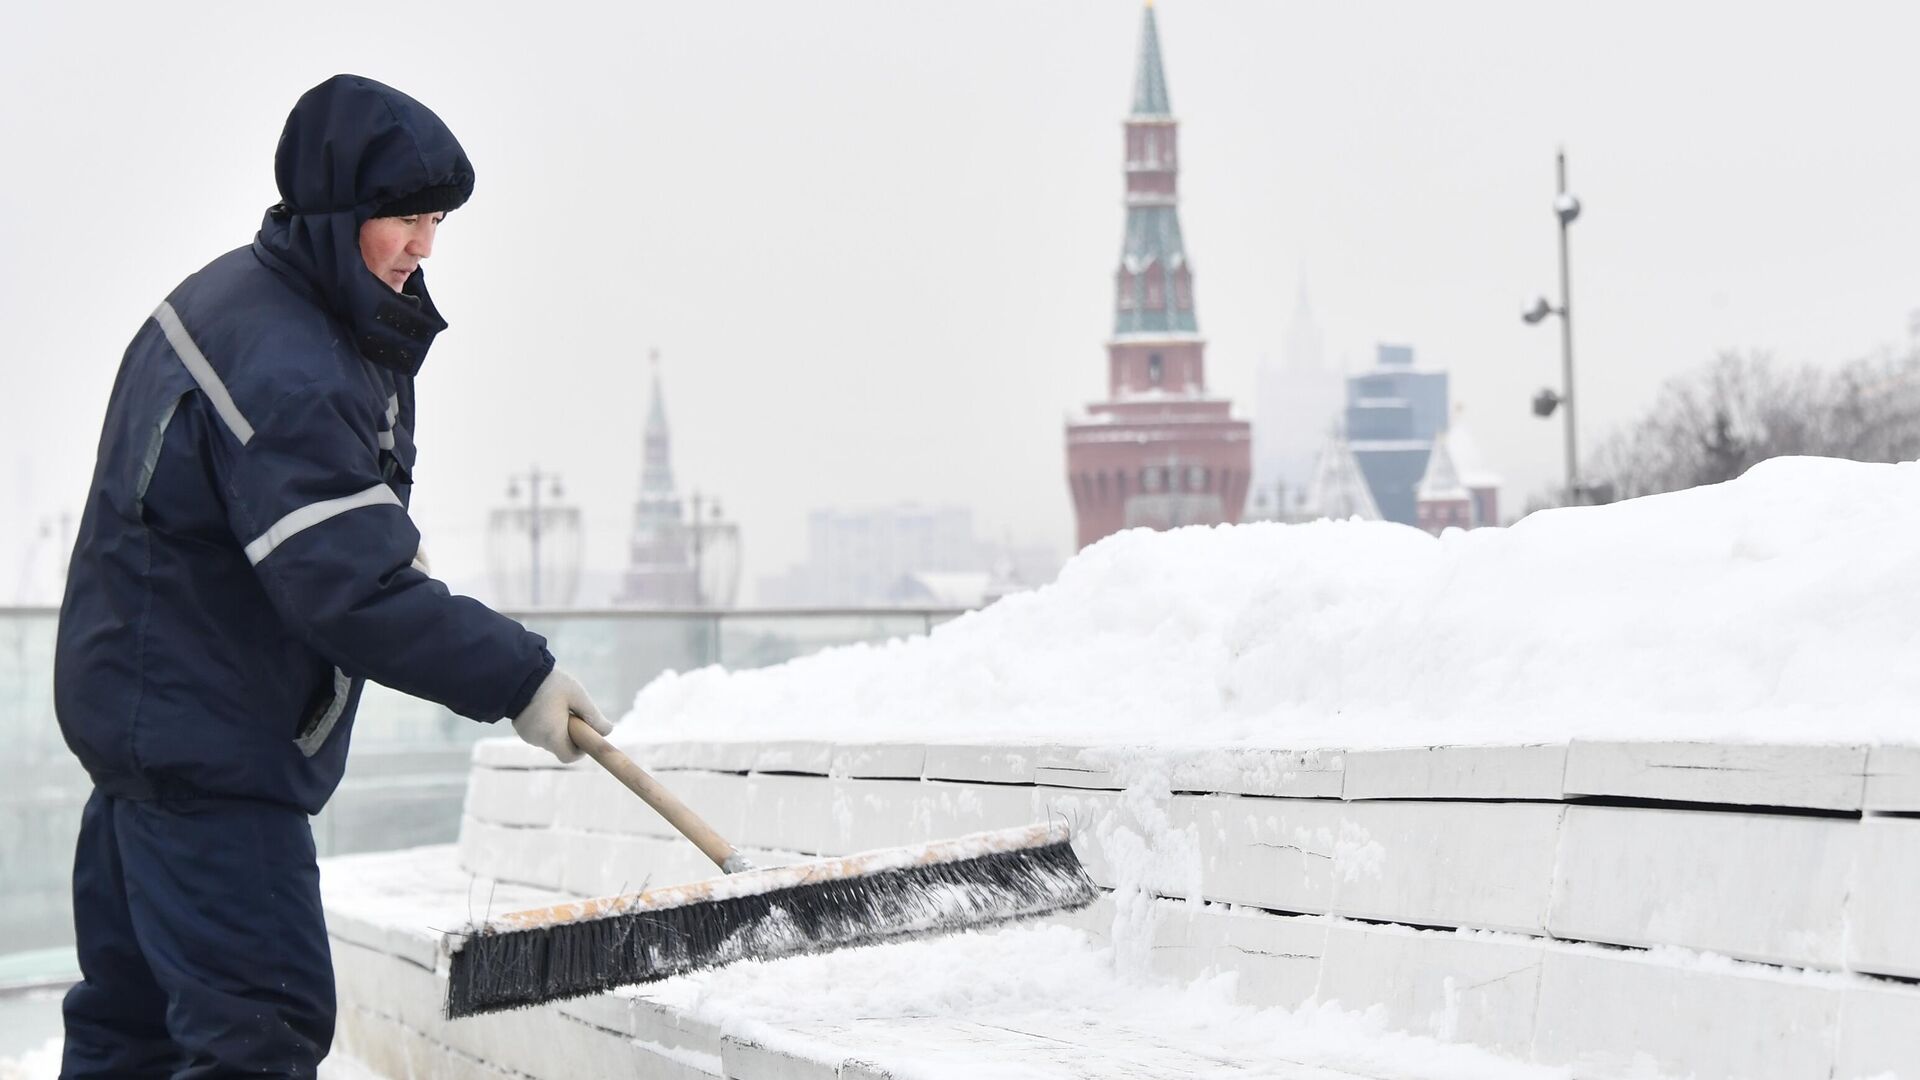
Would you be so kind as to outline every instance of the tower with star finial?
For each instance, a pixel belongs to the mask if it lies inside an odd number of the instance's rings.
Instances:
[[[644,443],[640,494],[635,506],[633,528],[629,545],[629,562],[616,603],[625,606],[660,607],[690,607],[697,603],[699,590],[684,507],[674,482],[669,431],[662,389],[658,350],[649,353],[652,379],[651,402],[644,429]]]
[[[1231,402],[1206,391],[1203,339],[1198,332],[1193,271],[1186,253],[1177,210],[1178,125],[1172,113],[1152,3],[1144,11],[1132,109],[1124,122],[1125,234],[1115,281],[1114,329],[1108,344],[1108,395],[1068,422],[1065,431],[1068,480],[1076,514],[1078,546],[1084,547],[1120,529],[1139,526],[1157,528],[1238,522],[1248,492],[1251,450],[1249,424],[1232,416]]]

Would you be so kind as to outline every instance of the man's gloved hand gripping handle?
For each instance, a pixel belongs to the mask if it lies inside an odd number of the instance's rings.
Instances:
[[[542,681],[524,710],[512,720],[513,727],[523,741],[552,753],[563,763],[572,763],[584,754],[568,734],[568,716],[578,716],[601,735],[610,734],[613,727],[577,680],[555,667]]]

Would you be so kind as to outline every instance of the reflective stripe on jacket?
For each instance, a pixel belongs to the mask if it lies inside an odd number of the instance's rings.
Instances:
[[[110,400],[68,577],[55,654],[55,708],[66,739],[103,791],[130,798],[212,795],[269,800],[318,812],[340,780],[363,680],[371,679],[486,722],[519,712],[553,664],[543,639],[471,598],[458,597],[410,565],[420,538],[407,513],[415,461],[413,376],[432,336],[411,331],[384,348],[335,295],[370,282],[390,294],[363,293],[367,310],[398,301],[438,322],[418,280],[404,297],[378,283],[346,243],[374,200],[413,180],[402,176],[349,208],[304,215],[283,205],[270,213],[256,242],[220,257],[177,287],[143,324],[123,357]],[[363,134],[366,158],[352,175],[379,185],[383,168],[421,170],[422,152]],[[439,122],[397,108],[384,111],[416,126]],[[396,93],[363,80],[342,93]],[[311,122],[337,123],[336,101]],[[339,154],[356,152],[344,134],[330,143]]]

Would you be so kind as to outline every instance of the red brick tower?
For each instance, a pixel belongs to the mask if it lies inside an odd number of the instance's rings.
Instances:
[[[1118,530],[1138,526],[1161,529],[1184,525],[1238,522],[1250,483],[1250,425],[1232,417],[1230,401],[1205,392],[1204,343],[1197,328],[1191,270],[1184,249],[1177,212],[1177,122],[1171,113],[1151,3],[1145,10],[1132,113],[1125,120],[1126,231],[1116,281],[1115,328],[1109,343],[1109,396],[1066,425],[1067,471],[1076,512],[1078,545],[1082,548]]]

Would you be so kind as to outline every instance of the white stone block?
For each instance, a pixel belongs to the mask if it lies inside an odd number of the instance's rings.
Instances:
[[[1202,917],[1215,922],[1214,968],[1237,973],[1236,994],[1243,1003],[1262,1008],[1275,1007],[1294,1008],[1315,997],[1331,920],[1315,916],[1281,916],[1259,911],[1225,909],[1211,904]]]
[[[653,988],[644,986],[617,989],[606,994],[559,1003],[559,1009],[598,1025],[622,1033],[656,1057],[675,1062],[693,1073],[720,1074],[720,1030],[716,1025],[695,1018],[676,1006],[652,999]],[[637,1075],[652,1076],[644,1070]]]
[[[821,776],[828,776],[836,748],[832,743],[813,740],[779,740],[760,743],[752,767],[754,771],[770,773],[788,773]]]
[[[1079,840],[1090,838],[1096,829],[1118,812],[1120,793],[1098,790],[1039,786],[1032,790],[1036,821],[1052,821],[1064,824],[1070,829],[1075,840],[1076,851],[1080,850]],[[1163,806],[1169,801],[1163,797],[1160,802]],[[1081,856],[1084,862],[1087,853],[1082,851]]]
[[[1358,1011],[1381,1007],[1388,1026],[1445,1041],[1472,1043],[1510,1056],[1525,1057],[1533,1040],[1534,1014],[1543,959],[1541,942],[1516,936],[1450,934],[1335,921],[1327,928],[1324,958],[1319,968],[1318,998]]]
[[[1736,1078],[1743,1080],[1798,1080],[1829,1076],[1835,1061],[1833,1033],[1839,1021],[1840,992],[1816,983],[1787,981],[1773,971],[1711,970],[1672,958],[1560,948],[1544,946],[1534,1045],[1535,1061],[1572,1067],[1576,1076],[1649,1075]]]
[[[622,895],[649,889],[698,881],[718,876],[720,871],[689,841],[629,835],[566,832],[555,834],[564,849],[563,888],[568,892],[591,897]]]
[[[458,1055],[450,1048],[421,1031],[411,1027],[403,1027],[401,1033],[405,1065],[403,1071],[386,1075],[405,1077],[409,1080],[490,1080],[498,1072],[489,1070],[479,1063]]]
[[[1844,907],[1861,825],[1850,819],[1711,811],[1568,806],[1548,930],[1562,939],[1640,946],[1671,945],[1764,962],[1835,969],[1842,966],[1847,921]]]
[[[660,815],[611,775],[597,768],[591,771],[561,773],[556,784],[554,825],[560,828],[594,832],[639,835],[658,835],[669,828]],[[674,774],[661,782],[669,786],[683,774]]]
[[[407,1077],[414,1075],[409,1071],[405,1034],[401,1025],[393,1018],[363,1007],[348,1004],[342,999],[337,1010],[333,1052],[350,1056],[362,1066],[380,1076]]]
[[[384,943],[386,951],[397,959],[423,971],[436,972],[443,967],[450,937],[458,930],[458,923],[436,921],[404,922],[389,925]]]
[[[918,779],[922,777],[925,759],[925,745],[918,743],[879,743],[844,744],[836,746],[830,771],[833,776],[860,779]]]
[[[1835,1080],[1865,1080],[1877,1077],[1908,1077],[1920,1074],[1920,988],[1890,984],[1845,991],[1840,1009],[1840,1025],[1834,1073]]]
[[[664,1048],[643,1043],[633,1043],[634,1067],[628,1071],[608,1076],[643,1078],[647,1080],[720,1080],[723,1076],[718,1055],[707,1057],[682,1055]]]
[[[1920,746],[1877,745],[1869,750],[1864,804],[1868,811],[1920,812]]]
[[[384,954],[340,937],[329,928],[329,949],[334,972],[336,1001],[342,1009],[350,1006],[379,1011],[384,1004],[382,969],[390,959]]]
[[[930,744],[925,747],[924,775],[927,779],[1009,784],[1032,784],[1040,747],[987,744]]]
[[[419,1039],[420,1051],[412,1050],[413,1037],[409,1030],[410,1062],[416,1053],[423,1055],[431,1062],[424,1080],[524,1080],[525,1074],[500,1068],[423,1035]],[[423,1080],[423,1073],[410,1074],[408,1080]]]
[[[835,853],[851,853],[904,846],[932,839],[924,832],[929,823],[924,815],[916,815],[916,799],[923,793],[924,785],[920,780],[846,778],[831,781],[829,813],[831,845]]]
[[[1314,847],[1332,852],[1333,914],[1416,924],[1539,933],[1546,923],[1563,806],[1541,803],[1424,802],[1383,801],[1345,804],[1332,836],[1315,835]]]
[[[1193,827],[1193,836],[1200,852],[1200,886],[1206,899],[1286,912],[1325,913],[1333,906],[1335,853],[1340,840],[1346,805],[1334,801],[1217,795],[1177,797],[1174,801],[1180,821]]]
[[[1213,1040],[1075,1018],[1031,1017],[1016,1023],[984,1023],[941,1017],[906,1017],[863,1020],[845,1038],[858,1041],[858,1057],[886,1068],[896,1062],[900,1079],[925,1077],[1062,1078],[1099,1078],[1103,1080],[1220,1080],[1224,1077],[1269,1077],[1288,1080],[1359,1080],[1353,1076],[1319,1068],[1249,1060],[1219,1049]]]
[[[555,838],[557,830],[503,826],[467,818],[462,821],[459,865],[477,877],[549,889],[560,889],[564,867],[563,847]]]
[[[323,893],[323,903],[326,909],[326,922],[329,938],[363,948],[381,950],[384,942],[384,927],[379,924],[372,913],[353,908],[341,909],[329,902]]]
[[[1012,785],[977,784],[927,781],[916,795],[914,815],[909,831],[934,839],[947,839],[978,832],[1015,828],[1043,820],[1034,804],[1034,787]]]
[[[1072,829],[1073,847],[1094,882],[1108,888],[1144,889],[1148,893],[1184,897],[1198,893],[1203,847],[1176,800],[1137,791],[1119,792],[1041,787],[1030,789],[986,787],[982,792],[1031,790],[1033,803],[1029,822],[1063,821]]]
[[[466,814],[496,824],[526,827],[545,827],[554,823],[557,811],[556,789],[563,779],[571,780],[574,774],[558,769],[514,769],[474,768],[469,774],[466,796]]]
[[[750,740],[721,741],[703,740],[641,741],[620,744],[621,748],[649,771],[690,770],[743,773],[751,770],[760,752],[761,744]]]
[[[818,861],[822,856],[791,851],[751,847],[742,847],[736,850],[755,868],[765,868],[794,865]],[[720,871],[710,866],[702,876],[709,879],[720,875]]]
[[[581,1046],[582,1025],[570,1023],[550,1006],[504,1011],[444,1022],[427,1032],[460,1053],[497,1068],[534,1077],[560,1077],[592,1075],[584,1070],[589,1053]]]
[[[1036,748],[1034,783],[1047,786],[1107,790],[1120,790],[1127,786],[1115,770],[1111,750],[1103,751],[1079,746],[1050,745]]]
[[[1103,893],[1087,906],[1066,912],[1058,912],[1045,917],[1040,921],[1064,926],[1086,934],[1095,945],[1106,945],[1112,942],[1116,910],[1111,894]]]
[[[1566,744],[1476,747],[1447,746],[1346,751],[1343,796],[1350,800],[1375,799],[1525,799],[1559,801],[1562,795],[1567,754]]]
[[[744,843],[740,837],[747,819],[751,780],[747,774],[704,771],[679,771],[660,775],[659,781],[723,837],[736,844]],[[665,818],[647,808],[649,812],[628,819],[638,833],[670,840],[681,835]],[[638,803],[639,797],[628,795]]]
[[[532,746],[512,735],[509,727],[507,735],[480,740],[474,744],[471,760],[476,767],[499,769],[558,769],[564,767],[549,752]]]
[[[1295,751],[1235,748],[1184,752],[1177,755],[1171,772],[1171,785],[1174,791],[1307,798],[1341,798],[1344,785],[1345,751],[1335,750]]]
[[[430,1029],[442,1022],[446,985],[432,970],[396,956],[341,940],[336,937],[329,942],[336,978],[336,998],[343,1007],[349,1004],[393,1017],[402,1023],[423,1030]]]
[[[496,854],[490,846],[493,840],[493,832],[496,827],[463,814],[455,846],[457,862],[462,869],[471,874],[491,876],[491,867],[495,862]]]
[[[827,853],[833,845],[832,796],[834,782],[823,775],[818,776],[757,774],[749,776],[747,807],[738,836],[729,838],[738,846],[754,846],[814,855]]]
[[[470,874],[491,879],[498,877],[497,870],[506,865],[508,858],[506,846],[505,827],[483,822],[469,816],[462,819],[457,849],[459,866]]]
[[[1852,891],[1846,905],[1849,927],[1847,966],[1858,971],[1920,979],[1920,818],[1868,817],[1855,826],[1859,834],[1858,860],[1854,868]]]
[[[1216,950],[1224,942],[1224,927],[1217,921],[1206,917],[1206,908],[1186,902],[1160,901],[1153,905],[1148,959],[1149,969],[1156,978],[1179,984],[1190,983],[1216,970]]]
[[[569,1047],[562,1067],[539,1075],[557,1080],[575,1077],[614,1078],[643,1077],[647,1080],[692,1080],[720,1075],[719,1056],[678,1053],[666,1046],[632,1039],[618,1030],[589,1022],[566,1010],[559,1010],[563,1019],[578,1032],[567,1037]]]
[[[813,1056],[790,1049],[774,1049],[737,1036],[729,1035],[722,1038],[721,1059],[725,1077],[729,1080],[838,1080],[841,1057]]]
[[[565,831],[529,828],[499,827],[503,838],[505,855],[501,873],[495,875],[501,880],[542,888],[561,890],[564,873]]]
[[[632,995],[644,993],[644,988],[622,990],[554,1003],[551,1007],[569,1019],[616,1036],[600,1043],[595,1070],[578,1075],[613,1078],[638,1077],[648,1080],[693,1080],[721,1076],[718,1030],[663,1004]]]
[[[1776,745],[1682,742],[1599,742],[1575,740],[1568,749],[1565,789],[1566,795],[1621,797],[1707,803],[1843,810],[1859,810],[1863,804],[1868,747],[1847,745]]]

